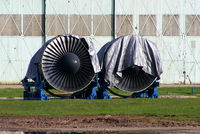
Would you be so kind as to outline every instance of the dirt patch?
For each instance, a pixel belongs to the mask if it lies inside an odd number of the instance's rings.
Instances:
[[[49,130],[47,131],[66,130],[132,130],[140,128],[150,128],[148,129],[162,127],[167,128],[184,127],[189,127],[200,128],[200,123],[191,123],[174,121],[164,120],[160,120],[156,119],[151,116],[144,116],[122,115],[118,115],[114,116],[108,115],[102,115],[98,116],[0,116],[0,130],[31,131],[42,131]]]

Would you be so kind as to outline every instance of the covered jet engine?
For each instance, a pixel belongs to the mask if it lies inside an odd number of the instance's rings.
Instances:
[[[51,39],[44,44],[42,46],[35,54],[32,58],[29,65],[27,73],[25,77],[22,81],[23,85],[26,90],[24,93],[24,98],[29,99],[33,99],[29,97],[31,96],[37,98],[45,94],[40,91],[44,89],[52,94],[57,96],[48,89],[52,88],[66,92],[77,92],[82,90],[86,88],[91,82],[95,81],[95,74],[100,71],[99,61],[92,42],[88,39],[75,35],[61,35],[63,36],[58,36]],[[37,90],[39,92],[33,92],[35,93],[30,92],[31,85],[41,90]]]
[[[162,72],[162,67],[159,52],[155,44],[152,42],[139,36],[128,35],[126,36],[122,36],[106,44],[102,47],[98,53],[98,56],[101,68],[101,72],[99,76],[101,76],[101,81],[104,81],[104,83],[107,83],[107,86],[114,87],[124,91],[132,92],[133,96],[138,94],[138,92],[140,96],[144,91],[149,92],[148,89],[159,85],[154,83],[159,80]]]

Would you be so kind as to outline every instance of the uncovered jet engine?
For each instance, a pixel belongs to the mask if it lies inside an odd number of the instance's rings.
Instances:
[[[146,96],[154,98],[158,96],[155,90],[159,83],[157,82],[160,78],[162,71],[162,67],[159,52],[155,44],[152,42],[139,36],[128,35],[126,36],[122,36],[106,44],[102,47],[98,53],[98,56],[101,68],[100,79],[104,83],[104,87],[106,86],[113,87],[117,88],[117,89],[133,93],[131,97],[139,97]],[[115,94],[120,96],[120,95],[110,91]]]
[[[95,83],[95,74],[100,71],[99,61],[92,42],[88,39],[75,35],[62,35],[51,39],[44,44],[42,46],[35,54],[32,58],[29,65],[27,73],[25,77],[22,81],[24,88],[25,86],[24,99],[32,99],[37,98],[46,100],[47,98],[43,92],[43,89],[55,96],[63,97],[50,91],[51,88],[67,92],[78,93],[86,88],[93,88],[95,84],[92,85],[92,83]],[[32,86],[37,88],[36,92],[31,92],[31,88]],[[93,87],[87,87],[92,86]]]

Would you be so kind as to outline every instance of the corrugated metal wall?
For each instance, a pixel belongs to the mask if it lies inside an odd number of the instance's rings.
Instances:
[[[191,83],[195,84],[200,83],[200,28],[200,0],[100,0],[102,1],[96,0],[1,0],[0,3],[0,58],[1,62],[0,69],[0,83],[18,83],[25,75],[28,65],[30,59],[37,50],[42,44],[44,40],[60,34],[76,34],[84,36],[90,36],[96,44],[96,48],[98,51],[101,46],[115,37],[128,34],[132,34],[141,35],[157,43],[158,47],[160,51],[163,63],[164,71],[161,82],[164,83]]]

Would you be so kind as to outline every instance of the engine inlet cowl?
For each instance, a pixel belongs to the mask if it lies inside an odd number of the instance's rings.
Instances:
[[[58,89],[64,91],[71,92],[80,90],[87,86],[92,80],[95,74],[94,71],[88,50],[88,46],[87,42],[80,38],[78,38],[74,36],[58,36],[46,45],[41,60],[41,66],[44,77],[49,84],[56,89]]]

